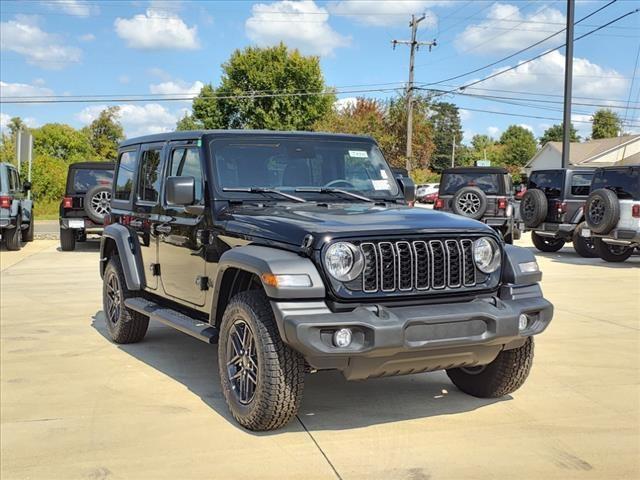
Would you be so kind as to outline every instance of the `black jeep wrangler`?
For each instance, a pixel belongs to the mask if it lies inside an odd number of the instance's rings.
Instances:
[[[60,234],[60,243],[62,251],[71,251],[75,249],[76,241],[82,242],[86,240],[88,234],[100,234],[103,230],[105,219],[110,210],[111,193],[114,168],[114,162],[80,162],[69,165],[65,195],[61,202],[59,210]]]
[[[208,343],[218,343],[218,363],[223,395],[234,418],[249,430],[271,430],[282,426],[295,416],[301,402],[305,373],[330,369],[342,371],[348,380],[445,369],[460,390],[479,397],[500,397],[520,388],[529,373],[533,356],[533,336],[543,331],[552,319],[553,306],[541,296],[539,267],[530,251],[505,244],[492,228],[468,218],[406,206],[415,193],[409,179],[396,180],[373,139],[351,135],[238,131],[196,131],[161,134],[127,140],[120,147],[113,188],[111,219],[102,236],[100,259],[106,327],[114,343],[131,343],[143,340],[150,319],[160,321]]]
[[[640,165],[631,165],[600,168],[595,171],[591,186],[591,190],[585,206],[586,226],[581,232],[582,236],[592,239],[596,251],[599,257],[608,262],[622,262],[628,259],[636,249],[640,249]]]
[[[555,252],[559,250],[568,242],[573,242],[574,249],[580,256],[588,258],[597,257],[592,240],[579,235],[584,225],[584,204],[588,196],[594,168],[574,167],[566,169],[556,169],[533,171],[530,175],[526,191],[520,204],[520,215],[528,231],[532,231],[532,242],[537,249],[544,252]]]
[[[506,243],[510,244],[521,237],[521,229],[516,219],[514,204],[514,190],[511,177],[506,169],[493,167],[456,167],[443,170],[440,182],[438,197],[433,209],[447,211],[486,223],[500,233]]]
[[[29,199],[27,193],[31,187],[30,182],[26,181],[22,182],[18,170],[14,165],[2,162],[0,166],[0,240],[4,240],[7,250],[20,250],[24,242],[32,242],[34,234],[33,201]]]

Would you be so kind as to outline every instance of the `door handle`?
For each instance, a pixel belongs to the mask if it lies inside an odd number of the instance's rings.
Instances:
[[[171,226],[169,225],[158,225],[154,228],[157,233],[164,234],[169,234],[171,231]]]

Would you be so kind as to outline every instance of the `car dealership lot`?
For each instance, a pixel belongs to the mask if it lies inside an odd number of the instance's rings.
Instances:
[[[78,251],[61,253],[57,241],[43,240],[27,245],[21,252],[0,252],[0,310],[1,478],[26,478],[406,478],[506,478],[515,474],[520,478],[639,478],[640,468],[640,256],[619,265],[577,257],[570,245],[557,254],[536,254],[544,274],[543,290],[556,307],[555,318],[548,330],[536,339],[536,357],[530,378],[520,390],[501,400],[476,399],[458,392],[443,372],[349,383],[336,373],[320,373],[309,377],[299,418],[280,431],[255,434],[240,429],[230,417],[220,391],[215,348],[162,325],[153,324],[143,343],[119,346],[107,341],[102,310],[97,241],[78,245]],[[531,246],[527,235],[520,245]]]

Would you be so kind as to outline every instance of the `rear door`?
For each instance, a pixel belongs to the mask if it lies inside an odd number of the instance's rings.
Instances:
[[[163,206],[162,215],[156,229],[158,233],[158,258],[163,289],[168,296],[201,307],[205,302],[205,290],[201,283],[206,280],[205,248],[198,237],[205,228],[205,215],[192,214],[185,211],[184,206],[168,205],[163,193]],[[165,171],[165,178],[171,176],[189,176],[195,178],[195,204],[204,205],[204,190],[203,169],[199,146],[192,144],[174,143],[167,147],[167,167]]]

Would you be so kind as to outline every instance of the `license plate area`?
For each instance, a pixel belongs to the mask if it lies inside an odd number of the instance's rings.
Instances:
[[[583,228],[581,232],[581,236],[585,238],[590,238],[591,236],[591,231],[592,230]]]
[[[69,228],[75,229],[84,228],[85,224],[83,219],[69,219],[68,224]]]

